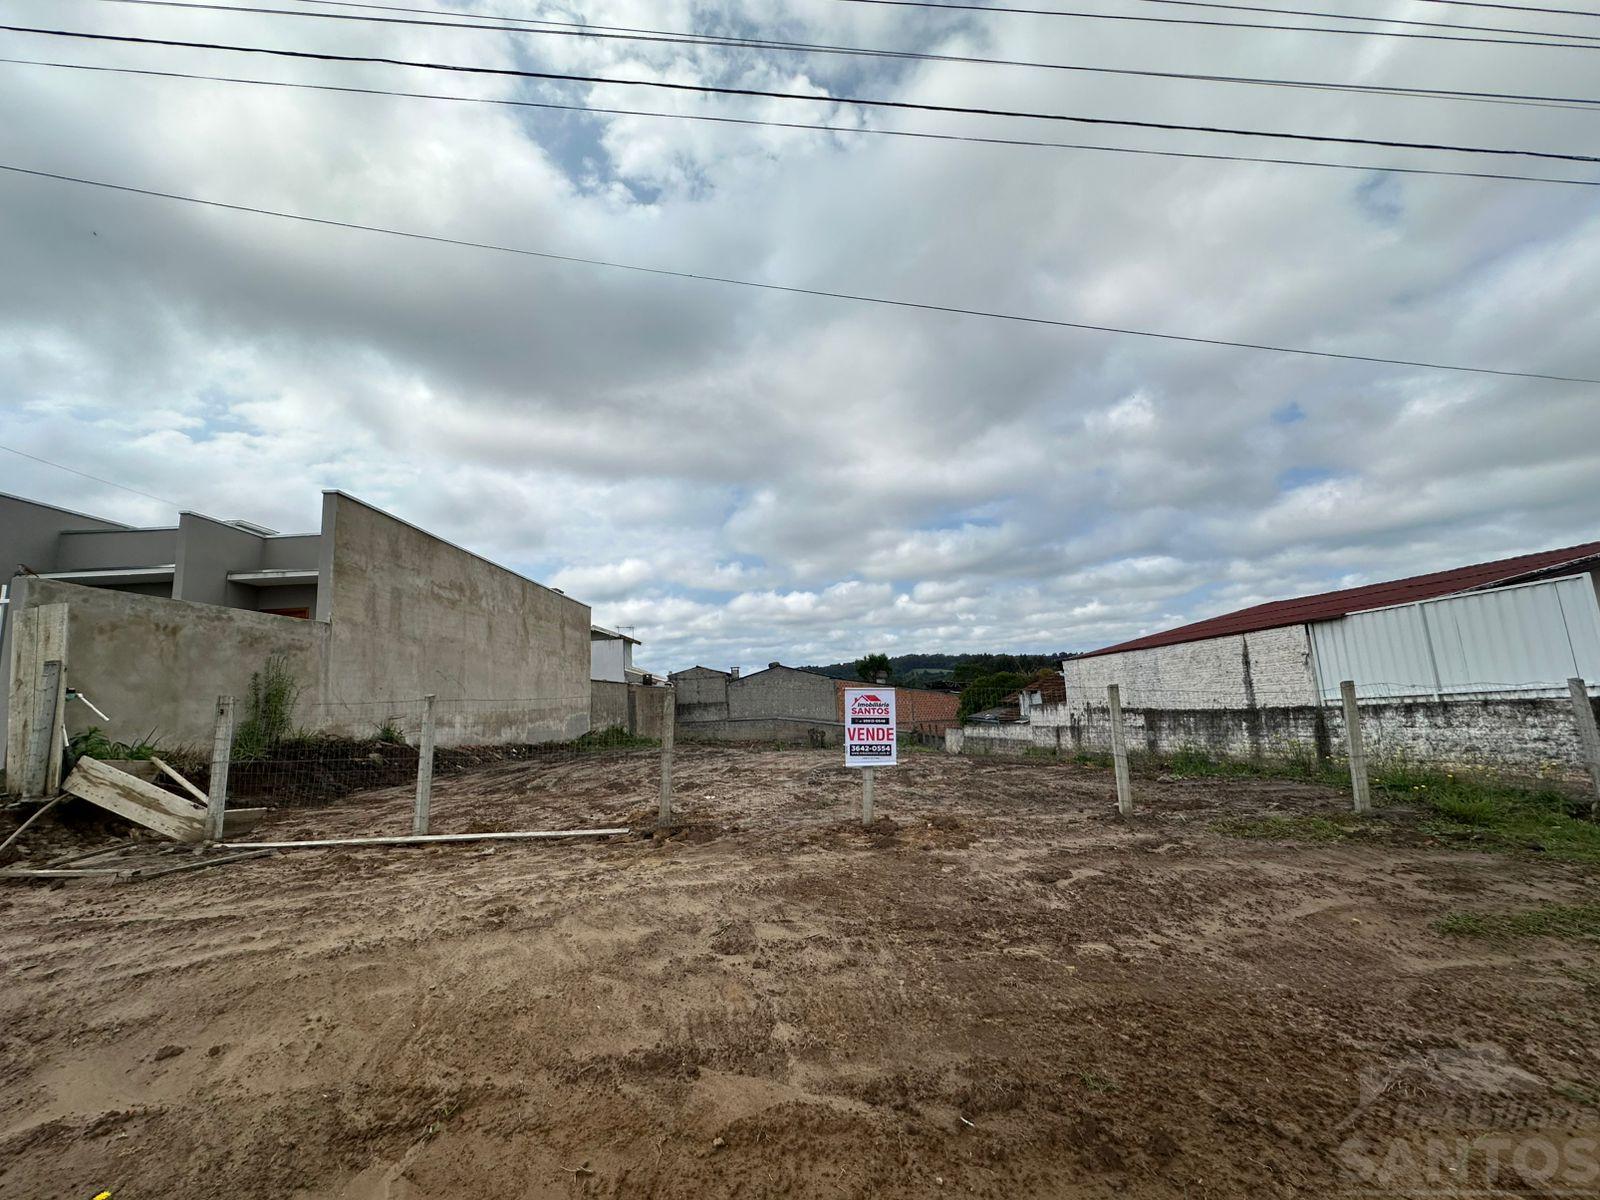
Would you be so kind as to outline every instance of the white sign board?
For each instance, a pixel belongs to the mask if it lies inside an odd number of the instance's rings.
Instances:
[[[849,689],[844,690],[845,763],[847,767],[897,766],[896,714],[895,693],[892,688],[873,688]]]

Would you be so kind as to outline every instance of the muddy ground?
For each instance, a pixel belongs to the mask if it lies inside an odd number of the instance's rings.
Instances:
[[[300,852],[146,882],[7,885],[0,889],[0,1196],[214,1198],[1146,1196],[1180,1198],[1482,1192],[1594,1194],[1582,1143],[1600,1123],[1600,957],[1593,943],[1537,938],[1506,944],[1444,936],[1432,924],[1450,911],[1496,912],[1597,898],[1592,868],[1443,848],[1401,812],[1354,841],[1305,843],[1225,837],[1218,821],[1263,813],[1342,815],[1349,798],[1322,788],[1256,780],[1143,781],[1134,820],[1116,818],[1108,771],[1062,764],[918,755],[879,776],[877,828],[852,824],[858,779],[825,753],[679,746],[675,780],[687,826],[668,838]],[[643,823],[654,811],[657,757],[636,751],[494,766],[437,782],[435,832]],[[254,839],[407,831],[410,794],[404,787],[273,815]]]

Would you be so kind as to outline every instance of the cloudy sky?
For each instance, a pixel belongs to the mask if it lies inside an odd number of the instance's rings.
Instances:
[[[587,601],[598,621],[634,627],[649,667],[830,661],[868,652],[1085,649],[1248,603],[1600,537],[1600,388],[1193,346],[668,279],[326,228],[0,174],[0,443],[154,495],[159,502],[0,451],[0,489],[132,522],[170,522],[178,507],[300,531],[316,527],[320,488],[339,487]],[[168,79],[0,63],[0,162],[240,204],[675,270],[1188,335],[1565,375],[1600,376],[1600,189],[977,144]],[[5,0],[5,24],[792,92],[1587,154],[1600,153],[1600,112],[978,65],[421,27],[68,0]],[[814,0],[382,1],[468,13],[1055,63],[1597,98],[1600,52],[1117,22]],[[803,123],[1600,180],[1583,164],[1261,140],[509,78],[0,33],[0,57]],[[1600,19],[1543,17],[1423,1],[1363,0],[1327,10],[1600,34]],[[1082,0],[1077,11],[1247,20],[1271,18],[1132,0]],[[270,8],[382,15],[303,0],[254,0]]]

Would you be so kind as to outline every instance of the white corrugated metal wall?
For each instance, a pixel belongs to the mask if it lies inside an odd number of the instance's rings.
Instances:
[[[1510,693],[1520,695],[1565,695],[1567,678],[1578,676],[1600,691],[1600,606],[1593,577],[1586,575],[1507,587],[1354,614],[1310,626],[1315,672],[1324,701],[1337,701],[1341,679],[1355,679],[1361,698],[1438,697]]]

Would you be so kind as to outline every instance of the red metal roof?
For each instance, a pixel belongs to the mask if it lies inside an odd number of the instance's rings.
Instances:
[[[1092,651],[1083,657],[1170,645],[1335,618],[1351,613],[1433,598],[1494,584],[1502,584],[1600,558],[1600,541],[1390,581],[1292,599],[1269,602]]]

